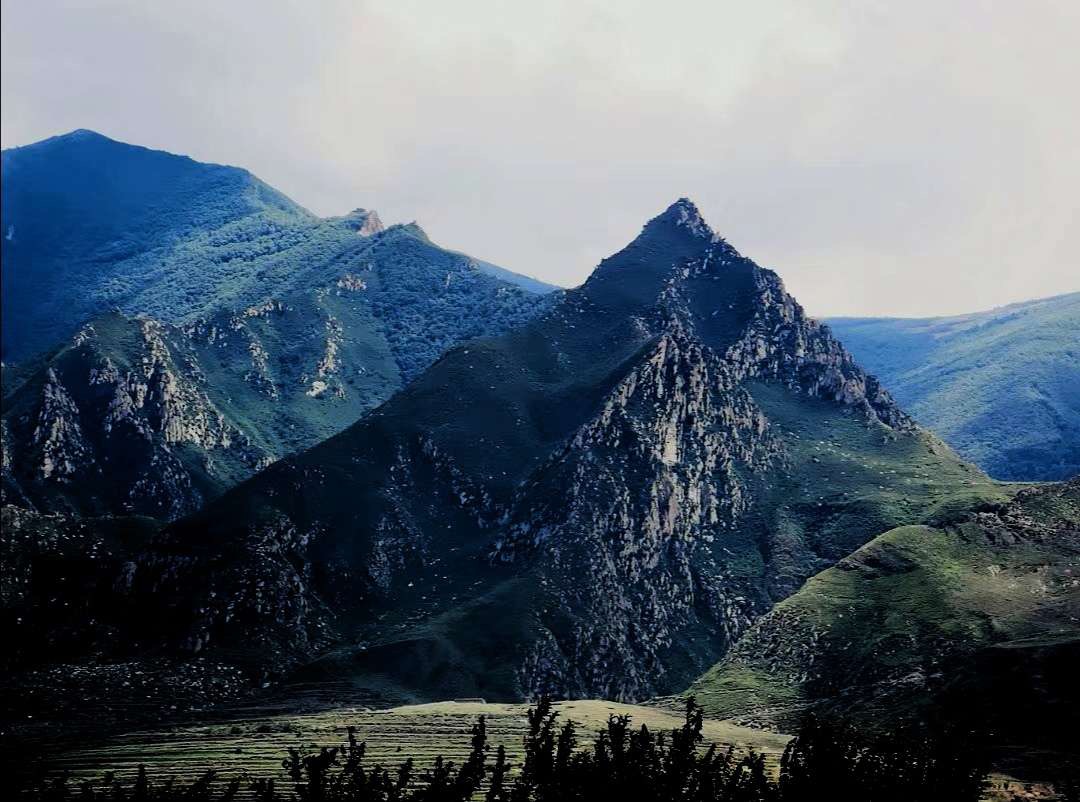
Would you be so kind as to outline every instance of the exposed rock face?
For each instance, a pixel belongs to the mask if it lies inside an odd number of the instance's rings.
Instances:
[[[66,480],[91,461],[90,449],[83,436],[76,405],[58,378],[54,370],[50,368],[46,374],[46,382],[42,391],[41,407],[31,441],[40,451],[39,473],[42,479],[55,478],[62,481]]]
[[[520,670],[520,682],[528,695],[597,693],[606,698],[639,698],[654,692],[666,682],[663,655],[698,610],[707,610],[715,628],[714,636],[723,644],[745,627],[753,613],[751,601],[729,586],[711,552],[715,539],[737,522],[752,499],[739,472],[759,473],[780,460],[781,452],[764,417],[746,392],[733,384],[721,361],[677,328],[661,336],[654,349],[609,395],[597,416],[583,426],[518,493],[519,505],[506,540],[495,544],[498,558],[509,561],[539,554],[547,572],[569,591],[554,598],[562,617],[577,621],[569,636],[540,638]]]
[[[155,600],[198,597],[193,618],[174,603],[167,640],[175,646],[240,638],[262,645],[265,662],[283,668],[306,661],[331,637],[365,645],[334,652],[340,672],[393,678],[410,697],[461,695],[513,698],[541,693],[633,699],[680,688],[719,656],[776,598],[817,570],[833,527],[858,545],[876,535],[892,513],[874,507],[880,473],[855,457],[843,480],[859,503],[792,503],[811,490],[806,447],[757,400],[762,387],[776,404],[855,438],[843,448],[876,456],[916,453],[940,468],[943,483],[968,470],[946,452],[927,452],[927,440],[874,380],[861,371],[825,328],[808,319],[775,275],[741,256],[711,231],[689,201],[681,201],[646,226],[641,236],[536,320],[519,330],[452,349],[403,392],[335,439],[269,468],[236,496],[172,527],[140,564],[136,582]],[[906,509],[925,516],[936,495],[914,486]],[[784,582],[777,581],[779,553],[801,556],[783,563]],[[253,586],[269,594],[253,602]]]
[[[185,364],[183,345],[170,344],[169,337],[177,333],[150,319],[130,321],[117,317],[80,330],[69,349],[53,360],[40,378],[24,386],[5,415],[12,451],[6,471],[22,493],[4,492],[4,501],[99,513],[129,511],[170,519],[194,511],[202,504],[202,489],[193,482],[185,454],[201,453],[207,476],[215,477],[218,463],[243,466],[250,471],[264,454],[245,435],[227,421],[205,392],[206,379],[193,364]],[[111,342],[102,342],[100,330],[122,329],[127,347],[125,367],[119,367],[109,355]]]
[[[786,386],[799,389],[807,394],[837,401],[898,430],[911,430],[914,422],[902,412],[876,378],[864,372],[825,327],[806,316],[799,304],[786,293],[778,276],[770,271],[761,270],[754,278],[757,301],[754,315],[741,339],[728,351],[727,358],[737,364],[743,378],[758,378],[782,382]]]
[[[782,467],[785,453],[767,418],[741,384],[750,378],[778,382],[795,391],[835,401],[895,430],[911,430],[911,423],[826,331],[805,316],[774,274],[747,263],[735,250],[714,235],[691,204],[682,201],[667,213],[677,225],[703,241],[703,253],[676,267],[660,297],[656,343],[606,398],[599,412],[520,489],[508,537],[495,545],[499,560],[513,560],[522,549],[541,554],[547,567],[571,592],[558,597],[562,618],[578,620],[569,637],[539,638],[519,673],[527,695],[596,693],[606,698],[638,698],[657,693],[666,683],[663,655],[700,610],[708,613],[713,641],[723,650],[761,610],[762,600],[727,577],[712,551],[754,502],[755,478]],[[701,283],[714,279],[735,286],[723,271],[747,271],[746,292],[750,315],[735,340],[714,326],[716,309],[699,315]]]
[[[376,212],[372,210],[356,209],[344,218],[344,220],[347,226],[362,236],[370,236],[386,229]]]

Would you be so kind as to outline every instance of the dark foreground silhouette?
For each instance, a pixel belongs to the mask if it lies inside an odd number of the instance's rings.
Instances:
[[[573,722],[558,724],[549,699],[542,700],[529,711],[522,763],[511,765],[503,747],[489,747],[484,716],[472,727],[470,755],[459,765],[440,757],[426,770],[418,772],[411,758],[394,768],[365,764],[365,745],[349,727],[347,743],[308,754],[291,748],[282,763],[290,782],[278,784],[269,779],[218,779],[212,769],[189,785],[152,780],[142,767],[133,782],[124,783],[108,773],[101,782],[73,784],[65,775],[46,780],[28,793],[32,800],[73,800],[121,802],[226,802],[242,794],[262,802],[293,799],[303,802],[396,802],[403,799],[412,802],[562,802],[616,799],[668,802],[786,802],[822,799],[867,802],[977,801],[985,784],[986,764],[963,733],[913,729],[868,741],[845,723],[809,717],[782,756],[778,778],[771,779],[762,755],[702,745],[703,710],[688,699],[684,724],[678,729],[655,733],[644,726],[634,728],[628,716],[612,716],[590,743],[581,739]]]

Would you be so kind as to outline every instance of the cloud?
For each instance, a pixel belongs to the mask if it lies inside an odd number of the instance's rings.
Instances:
[[[552,282],[578,284],[598,261],[633,237],[644,220],[681,194],[695,197],[712,224],[745,253],[777,271],[815,314],[927,314],[956,312],[1080,288],[1066,234],[1080,217],[1080,120],[1071,91],[1080,73],[1080,11],[1073,2],[781,2],[497,2],[195,2],[176,3],[43,1],[3,4],[2,137],[5,148],[78,127],[208,160],[242,164],[320,214],[369,205],[389,220],[419,220],[437,241]]]

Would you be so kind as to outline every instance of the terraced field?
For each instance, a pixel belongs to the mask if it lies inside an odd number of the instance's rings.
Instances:
[[[479,715],[486,715],[491,745],[505,745],[512,761],[519,761],[528,705],[469,702],[442,702],[380,710],[342,708],[300,715],[257,715],[225,721],[134,732],[108,739],[94,746],[49,755],[49,762],[57,771],[69,770],[73,780],[99,780],[105,771],[115,771],[120,779],[132,778],[140,764],[145,765],[152,780],[175,776],[179,782],[190,780],[213,767],[222,780],[240,774],[274,779],[279,786],[287,787],[288,779],[280,765],[288,747],[336,746],[345,740],[347,726],[357,726],[358,738],[367,742],[367,761],[394,766],[411,756],[422,771],[439,755],[459,762],[468,752],[469,730]],[[588,734],[602,727],[610,714],[630,715],[635,723],[662,730],[681,726],[681,716],[666,710],[594,700],[557,703],[560,721],[573,720]],[[769,766],[775,769],[789,736],[736,726],[724,721],[707,720],[703,731],[707,742],[765,753]]]

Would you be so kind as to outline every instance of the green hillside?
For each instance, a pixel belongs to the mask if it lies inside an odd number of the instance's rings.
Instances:
[[[349,229],[350,244],[327,263],[298,263],[276,292],[247,307],[225,310],[183,325],[169,325],[152,318],[108,313],[96,317],[33,371],[31,362],[5,373],[3,427],[2,500],[42,510],[96,515],[137,513],[172,519],[191,512],[269,463],[313,445],[338,432],[390,396],[450,346],[473,337],[499,333],[542,312],[553,301],[482,271],[471,258],[436,247],[415,224],[360,235]]]
[[[154,284],[158,294],[153,307],[137,309],[171,318],[188,311],[183,305],[197,296],[206,304],[222,286],[222,278],[193,272],[195,247],[206,248],[208,264],[221,264],[228,251],[229,262],[246,251],[252,256],[279,237],[301,240],[319,224],[316,218],[242,169],[202,164],[191,159],[116,142],[91,131],[82,130],[2,153],[3,353],[5,361],[19,360],[62,342],[93,313],[115,306],[125,307]],[[177,250],[189,257],[183,266],[172,258]]]
[[[186,157],[117,142],[92,131],[81,130],[27,146],[5,150],[2,157],[2,247],[3,361],[17,362],[48,351],[68,340],[89,318],[115,307],[128,314],[146,314],[170,324],[187,324],[225,310],[237,310],[311,286],[312,275],[329,272],[355,259],[362,240],[383,228],[375,213],[360,209],[344,217],[319,219],[243,169],[197,162]],[[476,270],[530,293],[546,291],[548,286],[473,259]],[[468,260],[464,255],[448,253],[446,259]]]
[[[781,728],[793,726],[807,710],[832,711],[884,728],[908,717],[943,715],[975,721],[1000,754],[1000,765],[1038,767],[1077,753],[1080,703],[1073,675],[1080,653],[1080,587],[1075,578],[1080,568],[1080,481],[1021,491],[1011,503],[993,506],[944,526],[904,526],[887,532],[808,581],[805,586],[753,625],[725,658],[688,688],[712,715]]]
[[[912,417],[944,438],[959,453],[997,478],[1009,480],[1061,480],[1080,472],[1080,292],[954,317],[915,319],[836,318],[827,322],[837,336],[867,370],[878,376]]]

